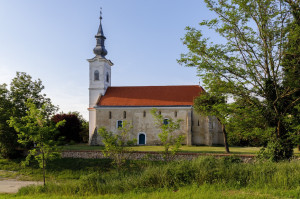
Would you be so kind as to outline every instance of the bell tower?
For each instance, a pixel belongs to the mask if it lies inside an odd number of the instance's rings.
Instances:
[[[93,50],[95,57],[87,60],[89,63],[89,109],[88,107],[89,113],[89,143],[92,144],[91,139],[96,130],[96,112],[95,107],[97,104],[97,102],[101,96],[105,95],[107,88],[111,86],[111,66],[114,64],[110,60],[106,59],[107,51],[104,44],[106,38],[104,35],[102,25],[102,12],[100,9],[100,23],[97,34],[95,35],[96,41],[96,46]]]

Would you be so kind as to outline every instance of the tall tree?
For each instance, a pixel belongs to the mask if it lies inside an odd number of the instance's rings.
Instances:
[[[17,135],[12,127],[9,127],[8,123],[7,122],[13,114],[13,105],[10,100],[9,97],[9,90],[7,89],[5,84],[1,85],[0,86],[0,154],[5,158],[13,158],[17,156],[18,156],[17,150],[16,149],[18,146],[17,139]]]
[[[188,47],[189,53],[182,55],[179,63],[192,67],[197,67],[199,76],[203,79],[204,85],[208,92],[212,92],[231,97],[235,100],[241,99],[245,102],[245,106],[254,106],[267,120],[267,125],[274,128],[274,132],[270,142],[276,142],[278,147],[273,151],[277,160],[291,157],[293,153],[293,145],[288,132],[286,124],[283,121],[288,111],[292,110],[299,102],[300,97],[289,100],[292,95],[299,91],[299,86],[291,87],[284,87],[283,82],[284,72],[282,60],[285,52],[285,45],[287,41],[287,27],[291,22],[293,18],[288,4],[279,0],[232,0],[220,0],[216,1],[210,0],[205,0],[209,9],[215,13],[218,17],[214,19],[201,22],[199,26],[205,26],[219,34],[221,43],[217,44],[212,43],[209,39],[204,37],[201,31],[187,26],[187,32],[183,40],[184,44]],[[284,70],[289,70],[290,66],[286,66]]]
[[[44,88],[40,79],[34,81],[31,76],[23,72],[17,72],[16,77],[12,79],[9,91],[6,87],[6,85],[1,85],[0,88],[0,143],[1,147],[0,151],[1,155],[7,158],[11,158],[17,156],[17,151],[16,149],[21,147],[17,140],[17,132],[12,128],[8,126],[7,121],[11,117],[15,117],[20,118],[25,115],[28,108],[26,105],[26,101],[30,98],[37,107],[40,108],[45,104],[48,104],[47,109],[47,117],[49,117],[56,112],[58,108],[52,104],[50,99],[45,96],[42,92]]]
[[[283,83],[285,88],[293,88],[295,89],[300,87],[300,0],[285,0],[289,5],[294,18],[293,22],[287,27],[288,37],[288,41],[285,46],[285,52],[283,60],[283,69],[285,74]],[[300,105],[296,105],[295,107],[288,112],[285,120],[290,126],[290,131],[296,131],[298,136],[293,139],[298,146],[298,150],[300,151],[300,115],[299,111],[300,109]],[[299,90],[291,96],[290,95],[289,101],[294,101],[300,97],[300,90]]]
[[[28,99],[31,99],[33,102],[37,107],[37,108],[41,108],[44,104],[48,103],[47,110],[47,117],[49,117],[55,113],[58,109],[57,107],[52,104],[50,98],[47,98],[45,94],[42,93],[45,87],[43,85],[41,80],[40,79],[36,80],[33,80],[32,77],[24,72],[16,72],[16,77],[12,79],[12,81],[10,85],[10,97],[11,101],[14,106],[14,114],[17,115],[22,116],[26,115],[27,108],[26,103]]]

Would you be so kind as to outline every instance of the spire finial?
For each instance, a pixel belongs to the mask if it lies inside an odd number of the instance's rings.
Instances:
[[[102,7],[100,7],[100,20],[102,20]]]
[[[96,56],[100,56],[104,58],[107,54],[107,50],[105,49],[104,42],[106,38],[104,35],[102,27],[102,22],[101,24],[102,18],[102,7],[100,7],[100,23],[98,31],[96,35],[95,36],[95,37],[97,41],[97,42],[96,46],[93,51]]]

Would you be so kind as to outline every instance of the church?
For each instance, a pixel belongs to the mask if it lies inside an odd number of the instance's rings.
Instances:
[[[203,92],[203,88],[198,85],[151,86],[129,86],[115,87],[111,86],[111,68],[114,64],[104,56],[108,55],[104,43],[106,38],[104,35],[102,25],[102,17],[100,14],[100,23],[98,31],[95,36],[96,40],[96,46],[93,50],[95,57],[87,60],[89,64],[89,145],[102,145],[101,138],[97,132],[97,128],[104,127],[109,131],[117,132],[118,127],[122,127],[124,121],[131,123],[133,127],[130,133],[130,139],[137,139],[137,145],[161,145],[158,135],[161,130],[155,126],[155,121],[150,112],[154,107],[166,120],[172,118],[173,120],[182,119],[180,129],[174,133],[184,135],[185,139],[182,144],[189,145],[213,145],[224,144],[221,126],[214,116],[205,116],[197,114],[193,109],[193,100]]]

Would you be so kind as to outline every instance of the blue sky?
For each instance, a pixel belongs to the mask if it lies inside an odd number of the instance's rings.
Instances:
[[[210,19],[214,17],[202,0],[153,0],[149,1],[135,0],[79,0],[75,1],[67,0],[53,0],[49,1],[43,0],[0,0],[0,84],[5,83],[9,84],[17,71],[26,72],[35,79],[40,78],[45,86],[44,93],[51,98],[53,103],[59,106],[61,111],[79,111],[87,120],[88,112],[88,62],[85,60],[94,57],[93,51],[96,41],[94,37],[98,29],[99,23],[99,11],[101,6],[103,11],[103,25],[104,33],[107,39],[105,44],[108,51],[106,58],[110,59],[114,64],[112,68],[112,86],[175,85],[192,85],[200,83],[195,68],[188,68],[179,65],[176,60],[180,58],[180,54],[188,51],[180,39],[185,35],[185,26],[199,27],[198,23],[205,19]],[[210,32],[205,30],[208,35],[214,35]]]

